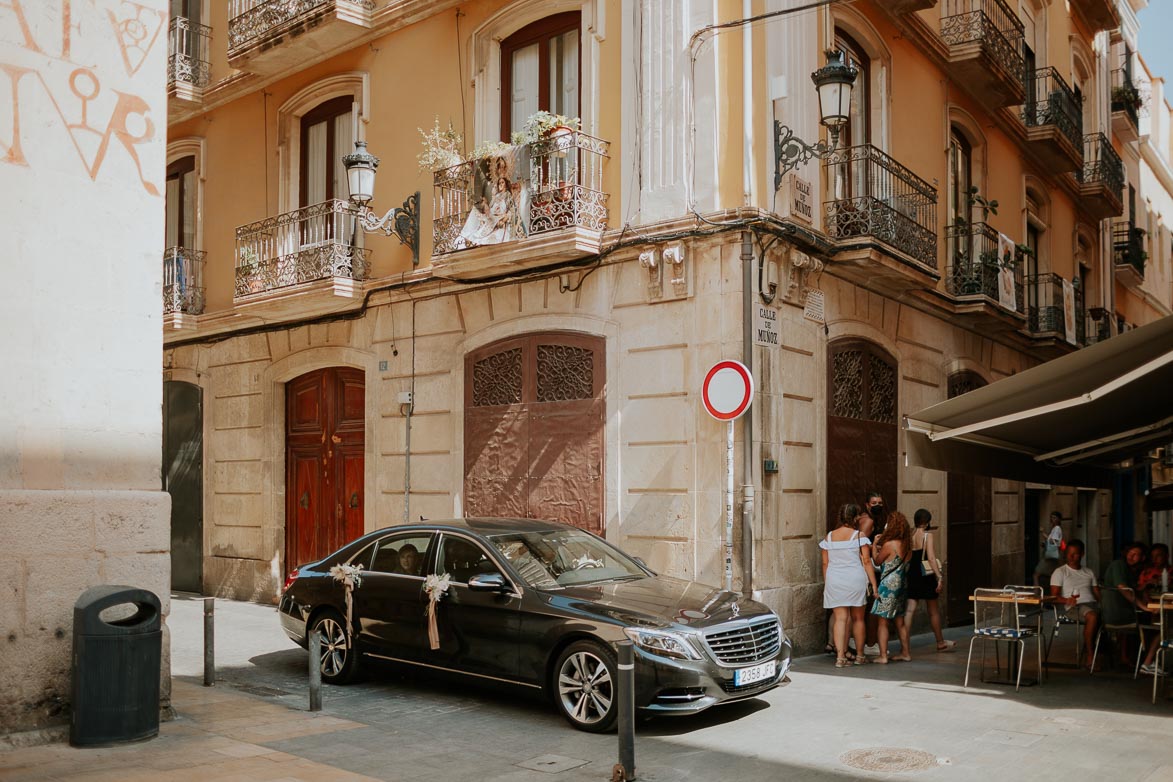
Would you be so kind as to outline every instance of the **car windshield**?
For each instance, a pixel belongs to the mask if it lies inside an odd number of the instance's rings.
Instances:
[[[489,539],[530,586],[541,589],[554,589],[565,586],[589,584],[612,580],[641,578],[647,575],[634,561],[598,538],[579,530],[552,530],[543,532],[509,533],[490,536]]]

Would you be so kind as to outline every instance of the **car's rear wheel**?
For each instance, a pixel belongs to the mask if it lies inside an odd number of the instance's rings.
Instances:
[[[321,635],[321,656],[320,665],[321,677],[324,682],[332,684],[345,684],[354,680],[358,672],[358,655],[353,646],[353,640],[342,616],[331,609],[317,615],[312,622],[312,629],[316,629]]]
[[[616,695],[617,669],[616,657],[608,647],[594,641],[582,640],[571,644],[560,654],[554,668],[553,692],[556,705],[571,725],[580,730],[599,733],[611,730],[617,720],[618,704]]]

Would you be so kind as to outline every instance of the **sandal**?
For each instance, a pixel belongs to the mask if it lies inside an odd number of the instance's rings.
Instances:
[[[869,664],[874,661],[864,656],[858,656],[853,660],[853,664],[858,666],[859,665]]]
[[[824,648],[824,653],[827,655],[832,655],[832,656],[836,654],[836,649],[831,643],[827,643]]]
[[[937,652],[940,653],[954,652],[956,648],[956,642],[948,640],[940,644],[937,645]]]
[[[835,664],[835,668],[841,668],[845,667],[849,664],[846,658],[837,658]]]
[[[849,661],[854,661],[858,658],[855,652],[849,649],[845,653],[845,658]]]
[[[878,657],[870,662],[874,664],[889,664],[889,657]]]

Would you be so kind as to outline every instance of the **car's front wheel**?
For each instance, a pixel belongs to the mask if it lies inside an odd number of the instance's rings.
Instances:
[[[616,657],[611,649],[595,641],[583,640],[569,645],[559,656],[554,669],[554,693],[556,705],[572,726],[583,731],[601,733],[612,729],[617,719],[618,705],[616,694],[617,672]]]
[[[321,633],[321,653],[320,668],[322,681],[332,684],[345,684],[354,680],[358,672],[358,655],[353,646],[353,641],[341,615],[331,609],[317,615],[312,622],[312,628]]]

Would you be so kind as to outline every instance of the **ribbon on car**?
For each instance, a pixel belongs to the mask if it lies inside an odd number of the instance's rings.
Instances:
[[[425,591],[428,596],[428,602],[426,610],[428,621],[428,634],[430,649],[437,650],[440,646],[436,615],[436,608],[437,604],[447,592],[451,583],[450,575],[446,573],[438,575],[428,575],[425,581]]]
[[[337,581],[342,583],[345,589],[346,619],[346,625],[347,631],[345,635],[346,648],[349,649],[353,625],[352,619],[353,609],[353,590],[361,586],[363,565],[337,564],[330,569],[329,574]]]

